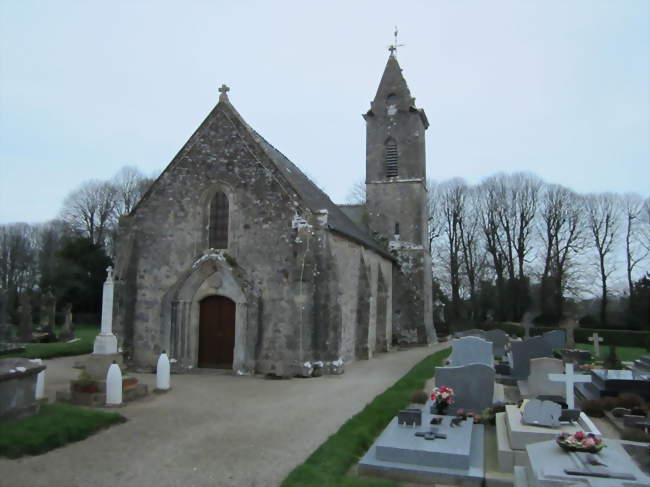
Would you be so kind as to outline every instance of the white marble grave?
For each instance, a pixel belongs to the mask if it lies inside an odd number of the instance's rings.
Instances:
[[[593,343],[595,356],[599,358],[600,356],[600,343],[604,342],[603,341],[603,338],[599,336],[597,332],[594,332],[591,337],[588,338],[589,341]]]
[[[93,354],[98,355],[109,355],[118,353],[117,344],[117,338],[112,332],[114,293],[113,268],[109,266],[107,269],[107,277],[104,283],[103,288],[101,326],[100,334],[96,336],[93,349]]]
[[[589,461],[589,456],[584,453],[566,452],[559,447],[554,440],[530,444],[526,446],[528,460],[526,467],[515,467],[515,487],[555,487],[571,485],[589,487],[650,487],[650,477],[643,473],[623,447],[620,440],[606,439],[607,447],[591,458],[604,465],[592,465]],[[624,474],[633,477],[626,479],[608,478],[585,475],[568,475],[565,470],[584,472],[592,471],[602,473]]]
[[[514,405],[507,405],[505,412],[496,414],[496,424],[499,471],[504,472],[512,472],[514,465],[526,466],[526,445],[542,441],[553,440],[561,433],[567,433],[572,434],[580,430],[600,436],[600,431],[583,411],[578,421],[574,423],[562,422],[559,427],[553,428],[523,424],[522,411],[528,401],[525,399],[521,409]]]

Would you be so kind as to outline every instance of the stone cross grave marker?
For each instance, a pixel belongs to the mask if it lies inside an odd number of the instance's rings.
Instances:
[[[566,331],[566,345],[569,349],[575,347],[574,331],[578,326],[578,321],[573,317],[566,317],[563,321],[560,327]]]
[[[574,374],[574,363],[567,363],[565,366],[565,374],[549,374],[549,379],[552,381],[561,382],[565,382],[566,392],[566,402],[569,409],[575,409],[575,402],[574,387],[575,383],[586,382],[591,382],[591,375]]]
[[[534,315],[531,311],[526,311],[522,317],[521,320],[521,325],[524,329],[524,338],[530,338],[530,330],[533,325],[533,321]]]
[[[522,422],[529,425],[550,427],[552,428],[556,428],[560,426],[559,419],[563,410],[560,405],[552,401],[542,401],[537,399],[533,399],[526,402],[522,412]]]
[[[72,303],[67,303],[64,308],[65,321],[60,335],[60,340],[70,340],[74,338],[74,329],[72,311]]]
[[[591,337],[587,339],[594,344],[594,352],[596,357],[600,357],[600,343],[603,342],[603,338],[599,336],[597,332],[594,332]]]

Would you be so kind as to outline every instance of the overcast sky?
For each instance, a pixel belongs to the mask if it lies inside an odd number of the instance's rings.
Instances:
[[[427,133],[428,178],[443,180],[459,176],[474,184],[496,172],[530,171],[550,182],[562,183],[582,193],[608,191],[650,195],[649,88],[650,0],[430,1],[295,1],[66,1],[0,0],[0,223],[17,221],[40,222],[56,217],[65,196],[88,178],[108,179],[124,165],[135,165],[148,175],[163,170],[216,103],[221,82],[230,85],[230,100],[248,123],[300,167],[337,202],[344,202],[352,184],[365,176],[365,127],[361,114],[368,110],[384,68],[395,24],[403,46],[397,56],[418,106],[425,109],[431,124]]]

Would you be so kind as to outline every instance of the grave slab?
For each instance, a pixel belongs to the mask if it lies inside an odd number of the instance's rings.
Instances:
[[[5,358],[0,360],[0,421],[30,416],[37,413],[39,409],[38,403],[36,400],[36,387],[37,375],[47,367],[45,365],[37,364],[28,359],[22,358]]]
[[[650,477],[643,473],[618,440],[606,439],[607,446],[596,455],[597,460],[605,465],[605,467],[597,467],[589,464],[587,455],[583,453],[567,453],[559,447],[554,440],[531,444],[526,447],[529,461],[527,472],[528,485],[535,487],[548,487],[572,485],[579,485],[587,487],[647,487],[650,483]],[[597,471],[615,473],[622,473],[632,475],[633,479],[604,478],[596,476],[566,474],[566,470],[585,472],[590,471]]]
[[[397,425],[395,417],[359,463],[358,470],[361,475],[370,475],[399,481],[450,484],[448,485],[481,486],[485,477],[484,460],[484,430],[483,425],[475,425],[468,421],[464,421],[468,426],[447,430],[448,438],[429,441],[415,436],[413,428],[404,428]],[[381,443],[386,449],[379,456],[394,458],[406,458],[412,460],[420,455],[416,453],[396,453],[400,445],[387,443],[389,437],[394,441],[404,441],[403,445],[408,448],[414,444],[407,436],[409,435],[418,442],[417,446],[425,449],[427,453],[421,456],[430,463],[440,463],[431,452],[431,448],[441,449],[441,445],[452,437],[456,437],[458,441],[457,447],[442,449],[443,458],[452,459],[453,463],[440,466],[436,465],[422,465],[378,458],[377,453],[377,448]],[[459,461],[464,455],[459,455],[460,451],[467,452],[466,460]],[[403,430],[402,434],[396,434],[396,428]],[[468,465],[464,467],[452,465]],[[428,414],[429,422],[432,415]],[[450,421],[452,417],[445,417]]]

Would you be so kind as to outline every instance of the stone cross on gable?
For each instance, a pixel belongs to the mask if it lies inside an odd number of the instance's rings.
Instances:
[[[575,383],[586,382],[591,382],[591,375],[574,374],[574,363],[567,363],[565,366],[565,374],[548,374],[549,380],[556,382],[565,382],[566,392],[566,402],[569,409],[575,409],[575,402],[574,387]]]
[[[227,94],[230,89],[226,84],[222,84],[220,88],[218,90],[220,93],[219,99],[220,101],[225,100],[229,99],[228,98]]]
[[[591,337],[587,339],[594,344],[594,349],[595,355],[596,357],[600,357],[600,342],[603,342],[603,338],[599,336],[597,332],[594,332]]]

